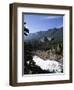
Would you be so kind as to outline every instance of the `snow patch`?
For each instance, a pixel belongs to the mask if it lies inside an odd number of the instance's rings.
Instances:
[[[61,64],[58,62],[54,60],[48,60],[50,59],[44,60],[41,58],[35,55],[34,57],[33,55],[33,60],[36,64],[38,66],[43,70],[48,70],[50,72],[60,73],[62,71]]]

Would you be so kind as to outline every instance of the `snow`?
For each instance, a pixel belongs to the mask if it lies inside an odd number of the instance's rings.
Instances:
[[[50,72],[60,73],[62,71],[61,64],[58,62],[54,60],[48,60],[50,59],[44,60],[41,58],[35,55],[34,57],[33,55],[33,60],[36,64],[38,66],[43,70],[48,70]]]

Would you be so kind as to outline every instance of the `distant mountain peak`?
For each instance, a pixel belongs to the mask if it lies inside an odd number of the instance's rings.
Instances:
[[[63,34],[63,27],[58,28],[49,29],[46,31],[41,31],[34,33],[29,33],[29,35],[27,36],[25,36],[24,40],[27,41],[32,41],[30,42],[36,41],[45,42],[45,38],[46,39],[48,39],[46,41],[52,41],[53,38],[53,42],[55,40],[61,41],[59,40],[62,40]]]

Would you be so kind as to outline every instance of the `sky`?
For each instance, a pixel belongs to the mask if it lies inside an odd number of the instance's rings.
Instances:
[[[62,16],[56,15],[57,16],[53,15],[46,15],[32,14],[24,14],[24,22],[26,22],[26,27],[28,28],[30,33],[33,33],[41,31],[47,31],[48,29],[59,28],[63,26],[63,16],[61,15]]]

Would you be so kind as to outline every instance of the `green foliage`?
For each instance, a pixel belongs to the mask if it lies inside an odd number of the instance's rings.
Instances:
[[[24,35],[27,36],[29,32],[29,29],[24,26]],[[23,23],[26,24],[26,22]]]

